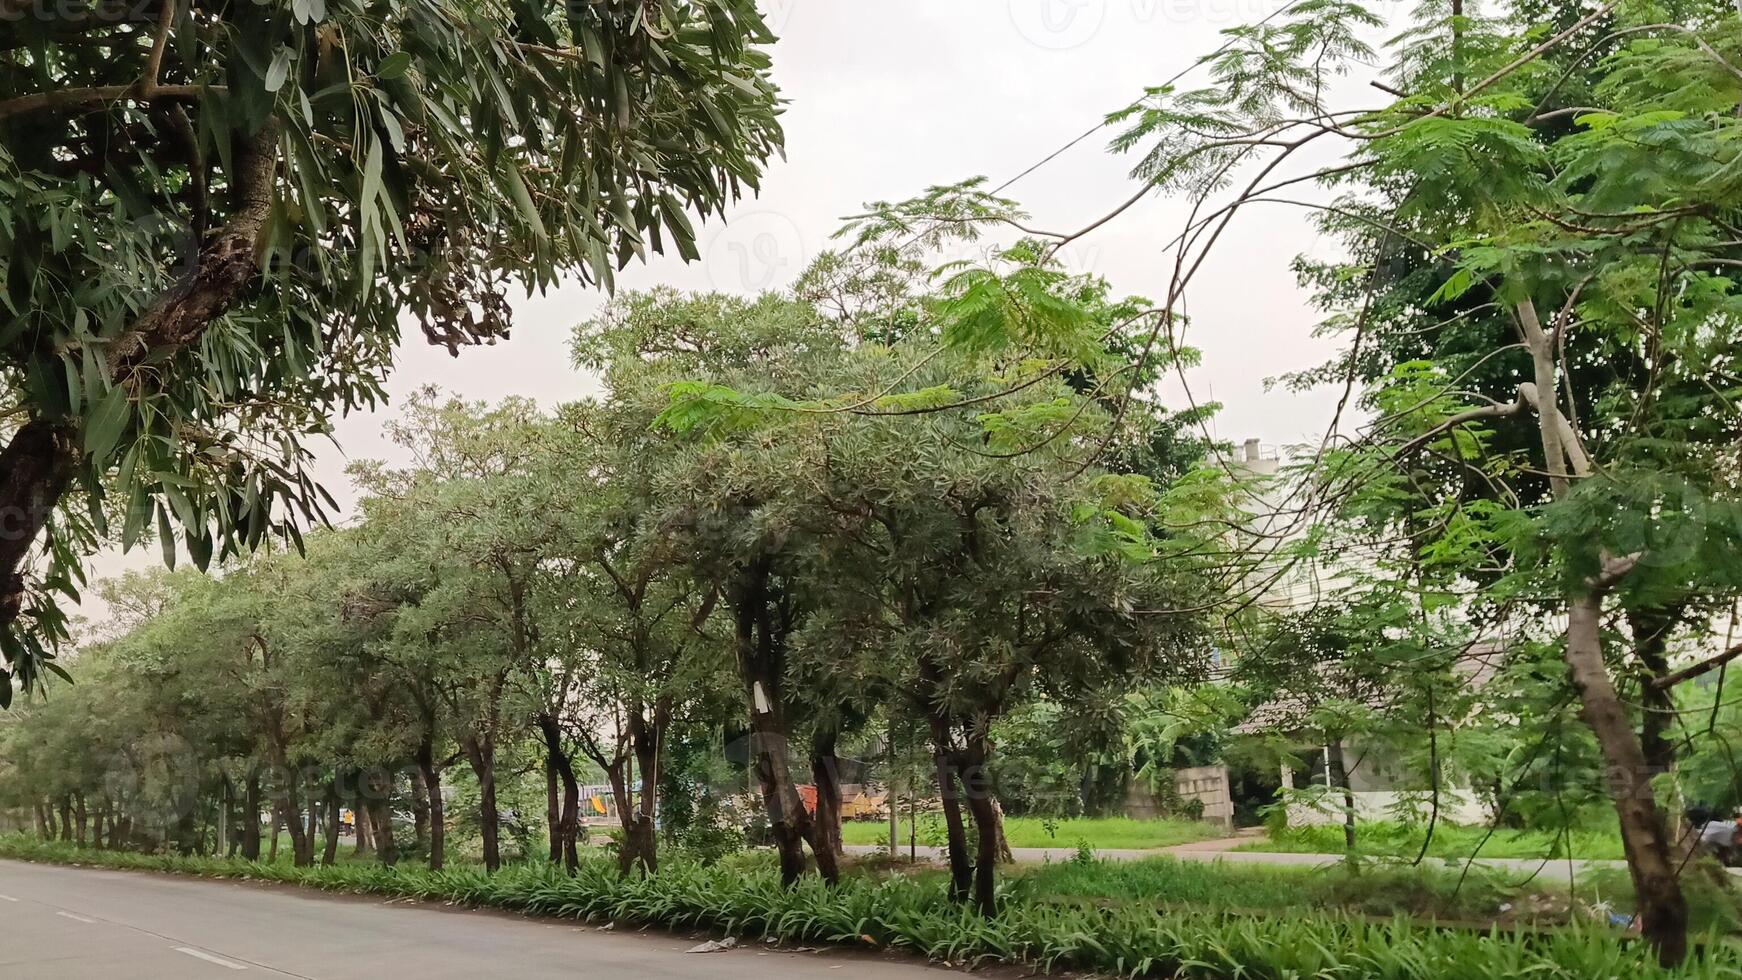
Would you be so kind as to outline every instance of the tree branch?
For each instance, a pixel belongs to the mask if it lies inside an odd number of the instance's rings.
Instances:
[[[213,93],[227,93],[227,87],[183,84],[171,85],[152,85],[147,93],[139,82],[127,85],[121,85],[63,89],[20,96],[0,102],[0,120],[15,115],[39,111],[97,105],[128,99],[144,101],[162,101],[166,100],[196,102]]]
[[[1445,433],[1470,422],[1514,416],[1523,410],[1530,401],[1524,392],[1526,385],[1520,384],[1518,397],[1511,403],[1483,406],[1458,413],[1407,442],[1394,454],[1394,458],[1404,458]]]
[[[276,164],[278,128],[269,122],[237,152],[231,183],[237,196],[236,208],[224,228],[202,249],[197,263],[138,317],[131,329],[110,342],[107,365],[114,381],[125,382],[152,353],[176,350],[197,340],[212,320],[223,315],[254,281],[258,271],[256,252],[259,237],[270,215]]]
[[[159,16],[150,52],[148,56],[144,72],[137,86],[140,97],[149,99],[154,97],[161,87],[158,85],[164,52],[175,15],[176,0],[164,0],[159,12]]]
[[[1728,663],[1742,656],[1742,644],[1737,644],[1714,656],[1684,668],[1651,680],[1649,685],[1660,690],[1668,689],[1703,675]]]

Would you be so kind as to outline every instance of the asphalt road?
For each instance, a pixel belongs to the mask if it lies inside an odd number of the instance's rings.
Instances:
[[[0,977],[39,980],[105,978],[198,980],[243,974],[322,980],[408,978],[416,980],[587,977],[789,980],[804,977],[851,977],[855,980],[914,980],[948,973],[916,962],[830,952],[788,952],[750,945],[721,952],[694,954],[684,952],[707,937],[607,931],[592,926],[373,899],[339,897],[295,889],[159,875],[59,867],[0,860],[0,918],[6,942],[0,944]]]

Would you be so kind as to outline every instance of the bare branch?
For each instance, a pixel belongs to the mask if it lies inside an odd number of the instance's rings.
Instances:
[[[1701,676],[1742,656],[1742,644],[1736,644],[1721,653],[1702,661],[1650,681],[1651,686],[1660,689],[1667,689]]]

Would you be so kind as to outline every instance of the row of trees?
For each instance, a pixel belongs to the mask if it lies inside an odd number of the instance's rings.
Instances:
[[[833,881],[840,849],[837,746],[890,725],[931,745],[957,894],[991,910],[1000,831],[990,777],[992,724],[1023,703],[1106,704],[1134,684],[1200,679],[1208,669],[1206,631],[1216,583],[1197,524],[1214,529],[1222,481],[1180,459],[1179,420],[1146,403],[1125,407],[1114,444],[1083,436],[1030,445],[1054,419],[1114,411],[1088,373],[1066,374],[1046,346],[1086,345],[1129,329],[1128,305],[1107,301],[1103,283],[1060,276],[1047,287],[1077,297],[1082,315],[1035,343],[939,348],[931,334],[964,323],[960,292],[932,295],[897,262],[845,272],[830,256],[803,287],[842,302],[830,311],[791,295],[744,299],[659,292],[625,296],[575,332],[576,360],[603,371],[607,394],[545,413],[523,400],[476,406],[421,393],[390,429],[410,464],[358,463],[352,473],[364,497],[353,526],[310,536],[305,554],[262,555],[215,578],[184,572],[122,587],[119,633],[81,656],[79,682],[7,717],[5,791],[18,806],[91,808],[118,818],[174,813],[169,839],[192,848],[220,809],[242,831],[241,852],[256,856],[260,801],[268,799],[299,863],[311,861],[322,821],[332,860],[340,805],[353,806],[375,827],[381,860],[393,861],[391,787],[417,799],[419,842],[440,867],[450,767],[464,763],[487,868],[502,861],[497,790],[505,774],[536,759],[551,779],[550,858],[575,866],[580,778],[596,768],[617,798],[621,868],[657,869],[655,819],[673,740],[723,730],[735,735],[790,883],[810,862]],[[1025,387],[978,414],[916,411],[1005,391],[1019,375]],[[145,780],[152,743],[176,745],[175,780]],[[818,785],[815,816],[800,802],[799,782]]]
[[[1347,0],[1303,0],[1229,37],[1205,62],[1213,87],[1161,86],[1110,118],[1118,151],[1139,151],[1139,193],[1077,231],[1048,234],[974,180],[868,210],[848,251],[825,257],[782,298],[630,296],[577,335],[577,359],[604,372],[608,396],[545,416],[528,406],[416,406],[400,431],[418,465],[361,468],[364,520],[316,544],[311,560],[259,559],[213,585],[213,619],[193,628],[263,675],[247,750],[276,764],[361,765],[316,743],[330,728],[294,685],[343,677],[350,720],[416,734],[417,747],[358,736],[385,760],[464,758],[489,797],[502,751],[534,732],[559,785],[579,752],[628,794],[628,773],[641,773],[640,811],[626,805],[625,862],[652,868],[650,782],[670,730],[731,683],[787,881],[809,848],[832,877],[831,815],[813,821],[796,801],[794,738],[825,773],[833,740],[882,709],[927,733],[951,834],[952,884],[990,906],[993,809],[980,790],[991,722],[1027,698],[1088,703],[1137,676],[1201,676],[1207,613],[1271,680],[1404,692],[1429,722],[1428,768],[1438,786],[1438,729],[1467,714],[1458,665],[1472,646],[1498,644],[1528,693],[1509,708],[1538,728],[1577,711],[1603,761],[1648,936],[1667,963],[1685,955],[1685,922],[1663,784],[1676,763],[1677,685],[1722,671],[1742,646],[1711,650],[1712,623],[1742,594],[1736,269],[1742,264],[1742,18],[1722,0],[1519,1],[1489,13],[1431,1],[1365,99],[1342,103],[1338,75],[1367,69],[1375,15]],[[506,281],[540,287],[565,271],[597,276],[668,234],[689,255],[686,209],[710,213],[755,173],[778,139],[759,21],[743,3],[594,4],[542,18],[491,8],[487,27],[435,2],[383,19],[355,3],[301,4],[238,26],[220,13],[164,0],[149,23],[32,24],[3,63],[21,96],[0,101],[6,213],[7,318],[0,326],[6,442],[0,458],[0,635],[13,674],[32,682],[65,627],[53,595],[75,592],[77,555],[118,518],[124,542],[152,533],[204,560],[253,545],[318,509],[299,440],[329,409],[372,401],[401,307],[450,345],[502,334]],[[1338,384],[1367,421],[1328,433],[1277,521],[1245,522],[1224,466],[1192,468],[1202,412],[1167,416],[1148,397],[1159,371],[1188,364],[1186,295],[1232,222],[1258,206],[1309,207],[1347,247],[1346,261],[1301,267],[1348,349],[1298,382]],[[1060,272],[1054,255],[1155,192],[1190,199],[1159,303],[1111,302],[1102,284]],[[1250,614],[1290,567],[1362,555],[1348,588],[1277,630]],[[923,276],[936,251],[993,227],[1020,229],[1022,241]],[[171,276],[163,218],[197,228],[195,260]],[[497,861],[494,800],[479,800],[487,862]],[[967,856],[964,816],[981,829],[978,867]],[[177,602],[139,636],[200,607]],[[1675,669],[1679,644],[1716,655]]]

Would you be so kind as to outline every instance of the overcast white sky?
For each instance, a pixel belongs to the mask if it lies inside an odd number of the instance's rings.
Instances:
[[[908,197],[926,186],[984,174],[995,184],[1013,176],[1220,43],[1219,31],[1266,17],[1286,0],[784,0],[761,0],[780,41],[773,51],[775,77],[788,101],[786,159],[770,166],[761,194],[700,229],[703,261],[687,265],[674,256],[625,270],[620,289],[668,284],[684,289],[751,293],[788,284],[862,201]],[[1310,336],[1315,319],[1288,269],[1298,253],[1333,254],[1300,211],[1274,208],[1247,214],[1226,235],[1188,297],[1191,343],[1204,351],[1204,364],[1190,376],[1194,394],[1225,403],[1215,434],[1235,442],[1254,436],[1273,446],[1322,436],[1336,393],[1265,392],[1262,379],[1322,361],[1331,348]],[[601,292],[574,286],[516,302],[514,339],[504,345],[463,351],[456,360],[409,328],[391,387],[395,400],[429,383],[474,400],[524,394],[548,405],[593,394],[596,380],[569,368],[569,329],[604,302]],[[1106,130],[1009,188],[1045,229],[1081,227],[1133,193],[1129,160],[1108,154]],[[1122,292],[1157,297],[1166,291],[1162,248],[1184,219],[1181,202],[1156,200],[1133,209],[1064,253],[1071,266],[1101,272]],[[380,430],[393,407],[347,418],[337,424],[339,446],[322,453],[319,471],[342,504],[355,497],[343,472],[349,459],[395,457]],[[155,563],[158,549],[151,544],[125,556],[105,554],[95,564],[99,576]],[[1362,77],[1348,80],[1351,100],[1371,93]],[[1164,392],[1164,401],[1183,403],[1177,384]]]

